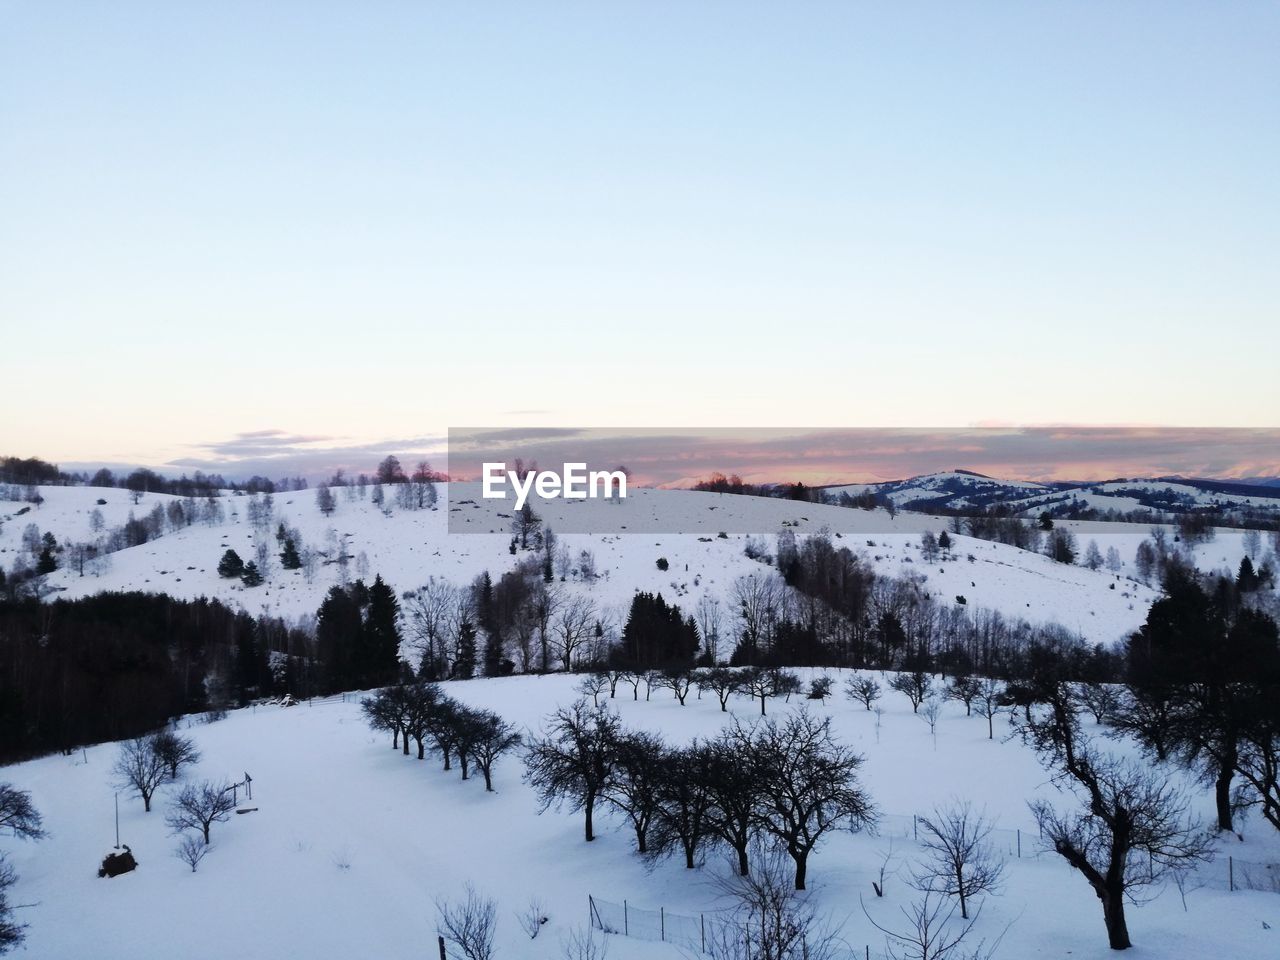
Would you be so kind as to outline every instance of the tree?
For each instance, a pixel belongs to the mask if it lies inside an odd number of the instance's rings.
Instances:
[[[363,682],[370,685],[393,682],[397,679],[400,670],[399,651],[401,640],[399,625],[400,607],[394,591],[378,574],[368,591],[368,606],[363,625],[363,654],[360,666]]]
[[[464,619],[459,626],[455,660],[452,675],[453,679],[470,679],[475,675],[476,659],[476,630],[471,621]]]
[[[492,779],[493,769],[498,759],[504,754],[520,745],[522,737],[514,728],[497,715],[488,711],[480,711],[478,719],[476,733],[472,742],[472,752],[476,766],[483,774],[486,791],[493,792]]]
[[[1086,549],[1083,565],[1091,570],[1099,570],[1103,565],[1104,561],[1103,556],[1096,540],[1090,540]]]
[[[382,484],[396,484],[404,482],[406,478],[400,462],[396,456],[388,455],[379,464],[376,471],[377,483]]]
[[[316,489],[316,496],[315,498],[317,507],[322,514],[327,517],[332,515],[336,510],[336,501],[328,484],[320,484]]]
[[[760,778],[757,774],[750,733],[735,725],[708,744],[706,760],[708,804],[706,819],[708,832],[730,847],[737,854],[737,868],[740,875],[749,874],[749,852],[757,827],[757,810],[761,795]]]
[[[834,960],[838,957],[850,957],[843,941],[818,915],[812,902],[800,896],[790,879],[786,854],[775,844],[761,846],[753,852],[757,867],[751,874],[731,875],[718,881],[718,886],[732,903],[727,921],[709,926],[706,932],[706,951],[713,960]]]
[[[155,749],[153,737],[140,737],[121,742],[119,756],[113,768],[120,789],[130,789],[144,800],[144,812],[150,812],[152,798],[156,790],[167,779],[168,767],[163,758]]]
[[[913,707],[913,712],[918,712],[920,706],[929,695],[932,689],[933,676],[920,667],[896,674],[889,682],[890,688],[907,696]]]
[[[1060,689],[1049,695],[1048,710],[1021,724],[1021,733],[1055,777],[1056,783],[1078,799],[1084,810],[1062,811],[1045,799],[1028,804],[1042,833],[1054,850],[1086,879],[1101,902],[1110,947],[1117,950],[1131,947],[1125,916],[1125,902],[1137,902],[1140,888],[1157,883],[1174,871],[1187,869],[1211,858],[1209,837],[1189,814],[1187,797],[1158,771],[1098,751],[1081,732],[1065,691]]]
[[[708,691],[714,693],[719,703],[722,712],[727,712],[727,703],[730,697],[739,687],[739,678],[736,671],[723,667],[712,667],[697,672],[695,680],[700,691]]]
[[[852,830],[874,823],[875,815],[868,793],[860,786],[856,775],[864,759],[832,738],[829,719],[818,720],[803,709],[779,723],[771,719],[762,720],[749,736],[760,786],[759,825],[778,839],[795,862],[795,889],[805,890],[808,856],[828,831],[839,822],[846,822]]]
[[[921,536],[921,542],[920,546],[922,559],[928,563],[933,563],[937,561],[939,553],[939,544],[935,535],[930,531],[925,531]]]
[[[45,836],[42,819],[31,800],[29,793],[18,789],[7,783],[0,783],[0,830],[11,830],[14,836],[24,839],[38,840]]]
[[[152,748],[167,768],[169,778],[173,780],[177,779],[180,766],[197,764],[201,757],[200,752],[191,739],[180,735],[170,730],[165,730],[155,734],[151,739]]]
[[[1074,564],[1077,553],[1077,547],[1075,537],[1069,530],[1061,529],[1055,529],[1046,537],[1045,551],[1046,555],[1055,561],[1066,564]]]
[[[620,724],[617,716],[606,709],[594,709],[581,699],[569,706],[558,709],[548,720],[545,736],[531,741],[525,756],[525,779],[538,793],[542,811],[553,804],[568,803],[573,810],[583,810],[585,840],[594,841],[593,818],[595,805],[612,783],[616,759],[616,745],[620,736]]]
[[[25,924],[18,923],[14,918],[13,908],[8,902],[8,890],[16,884],[18,877],[4,853],[0,853],[0,955],[22,944],[25,938]]]
[[[686,869],[693,869],[696,864],[696,853],[710,833],[709,815],[712,804],[710,782],[712,775],[710,749],[695,741],[687,747],[664,751],[660,757],[657,784],[657,812],[652,832],[654,852],[665,853],[678,847],[684,855]]]
[[[293,537],[286,537],[284,541],[284,545],[280,555],[280,560],[282,568],[288,570],[295,570],[302,567],[302,560],[295,543]]]
[[[604,792],[605,799],[630,823],[635,833],[638,853],[648,854],[648,830],[659,812],[659,791],[665,753],[664,745],[658,736],[648,732],[634,731],[621,734],[614,745],[613,773]]]
[[[250,561],[245,565],[241,580],[244,586],[252,588],[259,586],[264,582],[264,578],[255,561]]]
[[[197,836],[187,834],[183,835],[174,851],[174,855],[183,862],[189,865],[193,873],[197,872],[197,867],[211,848],[211,844],[202,840]]]
[[[933,818],[916,818],[921,834],[920,844],[928,853],[929,859],[918,866],[914,879],[917,888],[923,891],[934,891],[957,898],[962,919],[970,919],[969,904],[974,897],[998,889],[1005,863],[992,850],[989,840],[994,825],[981,814],[975,814],[967,802],[944,808],[935,808]]]
[[[481,896],[469,883],[465,887],[465,900],[457,904],[450,904],[447,900],[441,899],[436,901],[439,934],[456,948],[466,960],[493,960],[493,942],[496,929],[497,907],[495,900]]]
[[[217,567],[217,571],[220,576],[229,579],[243,577],[245,566],[243,561],[233,549],[227,549],[223,555]]]
[[[971,716],[973,703],[979,696],[981,689],[981,679],[966,675],[960,675],[953,678],[943,692],[944,699],[962,702],[966,708],[966,716]]]
[[[855,700],[864,704],[867,711],[872,711],[873,703],[881,698],[881,685],[873,678],[856,674],[848,678],[845,686],[846,694],[851,700]]]
[[[200,830],[206,845],[210,842],[211,825],[215,822],[226,822],[235,807],[231,786],[225,782],[204,781],[199,784],[189,784],[184,787],[172,803],[166,818],[166,823],[175,834],[188,829]]]
[[[994,718],[1002,708],[1005,695],[1004,685],[998,680],[991,678],[983,678],[979,683],[977,694],[975,702],[979,715],[988,720],[989,741],[994,739]]]

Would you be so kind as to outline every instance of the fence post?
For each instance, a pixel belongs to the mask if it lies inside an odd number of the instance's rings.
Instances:
[[[629,935],[629,923],[627,902],[624,898],[623,908],[624,906],[624,935]]]
[[[440,960],[447,960],[444,937],[441,934],[438,938],[438,944]]]
[[[1020,859],[1022,855],[1021,850],[1021,839],[1020,828],[1016,829],[1017,839],[1017,857]]]
[[[701,948],[704,953],[706,950],[705,925],[705,915],[700,913]]]
[[[660,906],[660,939],[665,942],[665,908]]]
[[[913,814],[913,840],[918,843],[918,816]]]
[[[1229,856],[1228,858],[1229,876],[1229,891],[1234,892],[1234,874],[1233,857]]]

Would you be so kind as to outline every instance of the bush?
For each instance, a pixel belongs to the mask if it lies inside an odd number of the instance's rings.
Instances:
[[[661,557],[657,559],[656,563],[658,570],[666,572],[669,568],[669,563],[666,557]]]

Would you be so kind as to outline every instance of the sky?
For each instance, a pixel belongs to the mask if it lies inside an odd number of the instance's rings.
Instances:
[[[0,452],[72,463],[140,463],[245,474],[320,450],[336,464],[387,451],[431,450],[451,426],[963,427],[1045,424],[1271,427],[1280,408],[1275,342],[1280,300],[1280,7],[1269,3],[609,3],[0,3]]]

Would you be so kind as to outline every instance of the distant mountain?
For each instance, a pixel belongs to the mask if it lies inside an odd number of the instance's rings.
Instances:
[[[969,470],[959,469],[878,483],[839,485],[822,488],[831,498],[875,496],[879,500],[890,500],[897,508],[916,512],[973,513],[1002,508],[1015,515],[1034,516],[1046,511],[1057,516],[1119,519],[1146,514],[1177,515],[1190,512],[1219,514],[1234,519],[1280,520],[1280,478],[1264,478],[1252,482],[1180,477],[1120,478],[1104,481],[1058,481],[1045,483],[995,478]]]

